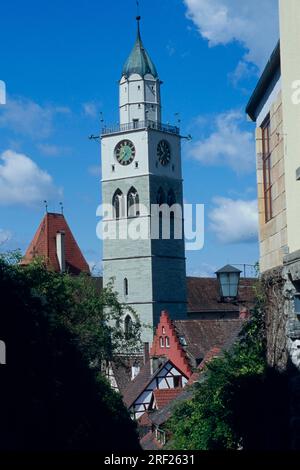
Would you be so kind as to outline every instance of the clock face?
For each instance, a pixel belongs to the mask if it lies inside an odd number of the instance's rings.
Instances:
[[[115,150],[115,156],[117,160],[120,164],[125,166],[131,164],[135,157],[135,149],[134,145],[131,141],[127,140],[122,140],[124,141],[119,142],[116,147]]]
[[[161,164],[161,165],[165,166],[170,162],[171,158],[171,151],[169,143],[165,140],[161,140],[158,144],[157,149],[157,154],[159,161]]]

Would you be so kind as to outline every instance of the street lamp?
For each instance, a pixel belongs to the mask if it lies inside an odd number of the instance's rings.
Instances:
[[[241,271],[238,269],[230,265],[227,265],[222,268],[216,272],[216,274],[220,284],[221,297],[224,299],[228,298],[233,299],[237,298],[238,294],[238,289]]]

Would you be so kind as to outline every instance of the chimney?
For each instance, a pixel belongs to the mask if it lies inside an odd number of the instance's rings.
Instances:
[[[56,233],[56,251],[59,264],[60,270],[61,273],[65,272],[65,232],[61,231]]]
[[[147,342],[145,343],[144,344],[144,364],[149,361],[149,343]]]

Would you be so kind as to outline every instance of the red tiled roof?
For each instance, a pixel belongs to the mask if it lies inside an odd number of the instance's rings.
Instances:
[[[56,236],[57,232],[65,232],[65,253],[66,271],[72,274],[86,273],[90,273],[89,267],[65,219],[64,215],[53,213],[47,213],[44,217],[35,235],[28,248],[22,261],[23,265],[29,264],[33,259],[35,257],[43,257],[45,260],[48,266],[59,272],[60,270],[59,263],[56,252]]]
[[[176,388],[172,389],[157,389],[153,391],[157,408],[158,409],[160,409],[167,405],[170,401],[174,400],[177,396],[181,394],[183,390],[182,388]]]
[[[143,450],[160,450],[162,447],[155,438],[155,434],[151,431],[150,431],[140,440],[140,444]]]
[[[198,313],[207,312],[238,312],[241,305],[248,307],[253,306],[255,296],[253,288],[256,281],[256,279],[248,278],[240,278],[238,297],[236,303],[230,302],[224,302],[220,301],[220,288],[218,278],[207,278],[187,277],[188,307],[188,312],[192,313],[200,312]]]
[[[149,416],[148,412],[146,412],[137,420],[138,426],[151,426],[152,424],[149,418]]]

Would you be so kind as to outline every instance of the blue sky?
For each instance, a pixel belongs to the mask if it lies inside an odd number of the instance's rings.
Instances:
[[[1,5],[0,51],[0,79],[5,81],[7,88],[7,104],[0,106],[0,242],[2,250],[18,248],[25,251],[44,213],[43,199],[48,200],[49,211],[58,211],[60,200],[64,205],[65,215],[87,260],[93,265],[101,261],[101,244],[96,235],[96,209],[101,200],[100,183],[100,144],[88,140],[88,135],[99,133],[101,111],[106,124],[118,121],[118,82],[122,67],[134,43],[136,33],[135,14],[135,0],[97,1],[63,1],[12,0]],[[194,275],[211,275],[215,269],[227,263],[255,263],[258,259],[255,174],[254,125],[246,120],[244,108],[265,62],[276,43],[278,35],[277,0],[243,0],[141,0],[142,38],[163,82],[163,122],[176,123],[175,113],[180,113],[182,135],[193,134],[192,142],[183,141],[184,198],[187,203],[205,203],[205,246],[200,252],[187,252],[187,271]]]

